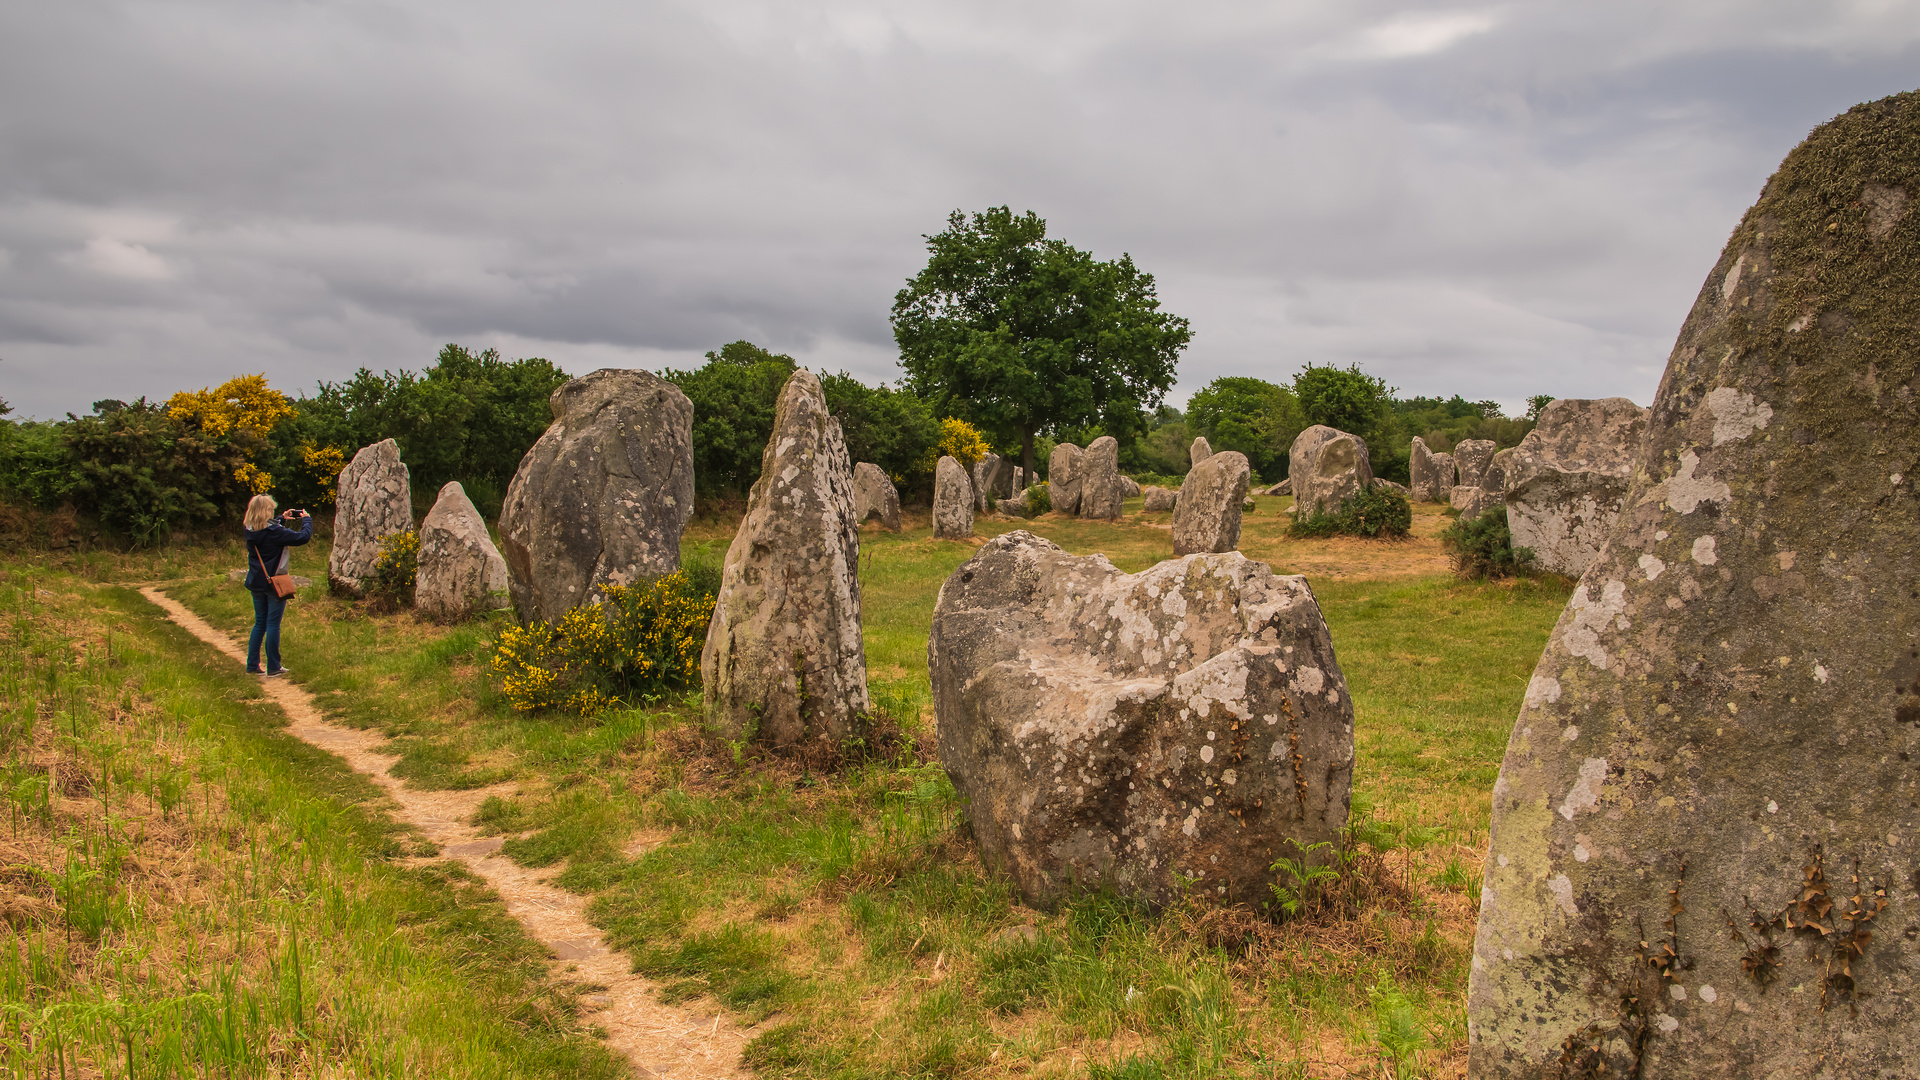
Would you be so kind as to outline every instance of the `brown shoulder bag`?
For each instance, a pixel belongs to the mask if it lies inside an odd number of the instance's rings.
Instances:
[[[286,598],[292,597],[296,591],[296,586],[291,575],[273,575],[267,568],[257,548],[254,548],[253,552],[272,588],[279,597]]]

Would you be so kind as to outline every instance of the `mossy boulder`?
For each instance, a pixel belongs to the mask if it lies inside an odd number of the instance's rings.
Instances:
[[[1492,834],[1469,992],[1470,1076],[1847,1077],[1912,1075],[1912,1048],[1920,1043],[1920,953],[1911,939],[1920,914],[1920,498],[1920,216],[1908,209],[1920,187],[1920,94],[1906,94],[1857,107],[1816,130],[1782,162],[1708,276],[1670,357],[1619,519],[1605,548],[1584,573],[1530,683],[1494,791]]]

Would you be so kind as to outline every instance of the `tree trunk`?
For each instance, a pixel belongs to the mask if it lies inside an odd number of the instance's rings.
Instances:
[[[1022,464],[1023,476],[1028,487],[1035,482],[1033,455],[1034,433],[1030,430],[1023,430],[1022,435],[1023,443]]]

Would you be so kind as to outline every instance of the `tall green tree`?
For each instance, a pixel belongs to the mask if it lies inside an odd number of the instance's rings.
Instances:
[[[1106,262],[1046,235],[1046,222],[1030,211],[1018,217],[1004,206],[971,215],[954,210],[944,232],[926,237],[929,262],[896,296],[891,319],[910,387],[940,414],[960,416],[1021,445],[1023,466],[1034,468],[1034,436],[1049,429],[1098,423],[1125,431],[1146,430],[1145,417],[1173,384],[1176,360],[1192,338],[1188,320],[1159,310],[1154,278],[1136,267],[1129,256]]]
[[[1283,478],[1287,472],[1288,453],[1295,437],[1307,426],[1300,403],[1290,389],[1254,377],[1219,377],[1194,394],[1188,405],[1187,418],[1190,429],[1207,437],[1214,451],[1231,450],[1246,454],[1256,474],[1268,479]]]
[[[1345,369],[1309,364],[1295,375],[1293,390],[1308,425],[1321,424],[1359,436],[1367,444],[1375,476],[1406,482],[1410,438],[1391,406],[1396,389],[1352,364]]]
[[[763,452],[771,433],[778,394],[797,365],[791,356],[772,353],[742,339],[705,354],[707,364],[691,371],[663,370],[661,376],[680,387],[695,407],[692,436],[696,493],[706,497],[745,494],[759,475]]]

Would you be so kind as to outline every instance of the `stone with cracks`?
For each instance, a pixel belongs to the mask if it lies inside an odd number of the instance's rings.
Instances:
[[[507,605],[509,583],[506,562],[490,536],[485,522],[458,481],[444,485],[420,527],[414,599],[415,610],[431,618],[450,622]]]
[[[1484,487],[1485,474],[1498,445],[1490,440],[1464,440],[1457,443],[1452,452],[1457,471],[1456,486],[1471,487]]]
[[[1048,463],[1048,480],[1050,500],[1054,511],[1068,515],[1077,515],[1079,511],[1083,471],[1083,450],[1072,443],[1059,443],[1051,452]]]
[[[1411,443],[1409,464],[1411,497],[1419,501],[1432,502],[1447,502],[1448,495],[1455,482],[1455,472],[1450,455],[1438,454],[1431,451],[1422,437],[1414,437]]]
[[[1173,518],[1171,532],[1175,557],[1199,553],[1219,553],[1236,550],[1241,532],[1243,508],[1250,480],[1250,465],[1245,455],[1235,451],[1225,451],[1212,455],[1193,467],[1184,479]]]
[[[1133,478],[1121,474],[1118,479],[1123,499],[1140,497],[1142,488]]]
[[[555,620],[575,606],[600,600],[602,586],[630,584],[678,570],[680,537],[693,504],[692,405],[680,388],[642,369],[602,369],[560,386],[550,398],[554,421],[524,457],[508,489],[499,525],[515,611],[522,620]]]
[[[1290,449],[1289,478],[1292,482],[1296,513],[1305,516],[1317,513],[1333,514],[1346,499],[1371,488],[1373,480],[1368,449],[1360,437],[1323,425],[1314,425],[1299,433]]]
[[[413,530],[409,471],[394,440],[386,439],[361,448],[339,475],[337,483],[333,543],[328,570],[330,587],[353,596],[362,596],[374,579],[380,544],[384,538]]]
[[[1149,485],[1142,488],[1143,509],[1148,512],[1162,512],[1175,509],[1178,501],[1178,492],[1167,488]]]
[[[1577,577],[1597,557],[1620,512],[1631,479],[1633,459],[1645,432],[1648,412],[1623,397],[1596,400],[1560,399],[1546,406],[1535,429],[1526,436],[1506,464],[1505,500],[1514,544],[1533,549],[1537,568]]]
[[[973,536],[974,502],[974,489],[965,467],[950,456],[942,456],[937,463],[935,477],[935,489],[932,512],[933,534],[936,539],[961,540]]]
[[[1290,477],[1266,488],[1265,495],[1274,496],[1291,495],[1292,491],[1292,482]]]
[[[1117,442],[1112,436],[1103,436],[1093,441],[1081,459],[1080,517],[1093,519],[1114,520],[1120,517],[1125,496],[1117,466]]]
[[[1518,448],[1508,448],[1496,452],[1491,458],[1483,480],[1483,487],[1490,496],[1503,501],[1508,485],[1508,479],[1512,469],[1512,462]]]
[[[1476,504],[1484,499],[1485,495],[1484,490],[1476,486],[1457,485],[1449,491],[1449,503],[1452,508],[1464,512],[1469,504]]]
[[[1503,507],[1500,498],[1483,488],[1455,487],[1452,492],[1451,506],[1459,512],[1459,519],[1466,520],[1475,518],[1490,509]]]
[[[772,430],[743,520],[729,548],[701,662],[704,711],[709,727],[733,739],[749,738],[783,747],[814,738],[836,746],[855,731],[855,722],[870,709],[861,626],[861,595],[858,577],[859,521],[854,514],[853,477],[839,422],[830,415],[819,378],[803,368],[793,372],[777,400]]]
[[[902,529],[899,492],[884,470],[872,463],[862,462],[855,466],[853,477],[855,520],[862,525],[869,519],[878,518],[882,528],[897,533]]]
[[[1196,466],[1213,455],[1209,441],[1203,436],[1195,438],[1190,446],[1190,466]]]
[[[1478,1080],[1547,1076],[1852,1078],[1913,1076],[1920,1035],[1916,829],[1920,819],[1920,647],[1920,348],[1912,331],[1920,300],[1920,217],[1907,207],[1920,188],[1920,94],[1860,106],[1814,131],[1776,170],[1707,277],[1670,356],[1615,531],[1581,578],[1532,677],[1493,792],[1492,832],[1469,991],[1470,1075]]]
[[[1336,838],[1346,820],[1353,754],[1352,707],[1325,623],[1304,578],[1282,576],[1236,552],[1185,556],[1127,576],[1100,555],[1074,556],[1023,530],[993,539],[943,584],[933,619],[929,655],[942,763],[968,803],[971,827],[986,864],[1009,877],[1028,902],[1049,906],[1079,891],[1106,888],[1157,906],[1196,890],[1218,900],[1256,904],[1271,898],[1272,862]]]

